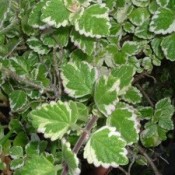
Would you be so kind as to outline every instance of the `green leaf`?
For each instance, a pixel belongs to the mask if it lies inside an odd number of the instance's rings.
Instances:
[[[148,8],[135,8],[131,13],[129,16],[129,20],[135,25],[137,26],[141,26],[144,22],[145,21],[148,19],[150,15],[148,10],[146,9]]]
[[[140,7],[144,7],[148,6],[148,5],[150,2],[150,0],[132,0],[132,3],[136,6]]]
[[[141,114],[140,117],[144,119],[150,120],[153,116],[154,112],[153,108],[148,106],[149,107],[142,107],[142,106],[138,108],[138,110],[140,113]]]
[[[29,25],[33,27],[34,28],[38,28],[42,29],[46,28],[46,25],[42,22],[40,18],[41,16],[41,10],[46,3],[46,0],[42,0],[42,1],[35,4],[29,16],[28,21]]]
[[[154,117],[157,118],[158,118],[158,125],[163,128],[169,130],[170,130],[174,129],[173,120],[172,122],[172,117],[174,112],[174,108],[172,104],[171,105],[171,100],[168,98],[164,98],[157,102],[155,108],[155,112]]]
[[[151,21],[150,26],[150,31],[155,33],[156,34],[165,34],[163,35],[174,32],[175,30],[175,20],[174,15],[175,17],[175,12],[173,10],[166,8],[159,8],[154,14]]]
[[[142,96],[141,92],[135,87],[131,86],[131,88],[130,86],[126,93],[122,96],[123,99],[129,103],[136,104],[141,102]]]
[[[124,52],[129,56],[131,56],[136,55],[136,54],[139,50],[139,43],[137,42],[131,41],[128,41],[124,42],[124,43],[122,47],[122,51]]]
[[[37,53],[41,55],[47,54],[49,52],[49,48],[48,47],[43,45],[41,41],[37,38],[36,37],[32,37],[28,39],[27,42],[27,43],[32,50]]]
[[[125,94],[128,89],[131,85],[133,78],[134,73],[135,75],[135,68],[131,65],[127,64],[123,64],[125,65],[122,65],[118,67],[115,68],[112,72],[112,74],[115,78],[120,80],[119,91],[119,93],[120,95]]]
[[[158,129],[156,124],[152,125],[151,125],[141,132],[140,137],[142,144],[146,147],[154,147],[158,146],[161,142],[161,140],[158,133]]]
[[[118,103],[116,109],[112,113],[108,119],[107,123],[111,126],[115,127],[117,131],[119,131],[122,137],[126,140],[127,144],[131,145],[132,144],[137,142],[139,138],[139,135],[138,135],[140,131],[139,127],[140,127],[139,121],[135,110],[133,107],[123,103]]]
[[[101,166],[106,167],[104,168],[109,168],[110,166],[114,167],[118,167],[120,165],[126,165],[128,162],[127,154],[127,150],[125,149],[126,143],[122,138],[119,132],[116,131],[114,127],[111,127],[105,126],[101,128],[93,133],[87,143],[84,149],[84,158],[86,158],[89,164],[93,163],[96,167]]]
[[[92,54],[95,50],[96,44],[96,40],[93,38],[83,36],[85,35],[80,35],[78,32],[74,31],[72,31],[70,36],[71,40],[74,44],[76,46],[79,48],[85,53],[89,55],[93,55]]]
[[[52,102],[49,104],[44,104],[36,109],[30,112],[29,115],[29,120],[31,120],[32,124],[38,131],[39,132],[43,133],[46,138],[50,138],[53,141],[59,138],[63,138],[62,137],[69,129],[72,125],[74,125],[77,120],[78,116],[78,114],[77,107],[75,102],[63,102],[59,101],[56,103],[57,102]]]
[[[18,158],[20,159],[11,160],[10,165],[10,169],[15,170],[20,168],[24,166],[24,160],[22,158]]]
[[[24,175],[34,175],[32,174],[39,175],[57,175],[56,169],[52,163],[45,157],[42,155],[32,155],[31,157],[26,160],[28,161],[26,161],[24,166],[22,167],[21,174]]]
[[[70,147],[70,143],[66,142],[65,138],[63,141],[62,139],[62,155],[63,159],[62,161],[67,165],[68,169],[68,173],[71,175],[79,175],[80,173],[80,169],[78,168],[79,164],[79,161],[75,153],[73,153]]]
[[[102,76],[97,82],[95,86],[94,97],[95,103],[100,112],[107,116],[111,114],[111,112],[115,110],[115,106],[118,101],[118,93],[120,89],[119,90],[120,83],[120,79],[115,78],[112,76]]]
[[[80,62],[72,63],[74,62],[70,62],[68,63],[62,67],[62,71],[61,75],[63,82],[63,84],[65,91],[69,96],[77,98],[92,94],[92,91],[93,85],[97,78],[97,73],[96,69],[86,62]]]
[[[175,61],[175,51],[174,53],[175,45],[175,33],[174,33],[170,35],[169,35],[164,38],[163,39],[161,43],[161,47],[164,54],[167,59],[171,61]]]
[[[63,0],[51,0],[47,1],[45,6],[42,9],[42,11],[41,20],[50,26],[54,26],[54,27],[58,28],[62,26],[64,27],[69,24],[69,21],[68,21],[70,13],[66,7],[65,6],[63,2]]]
[[[10,7],[11,1],[9,0],[1,0],[0,3],[0,28],[4,27],[3,26],[3,24],[7,16],[10,11]]]
[[[62,28],[64,27],[57,29],[56,29],[46,33],[42,35],[41,34],[41,39],[44,45],[46,45],[50,48],[51,47],[57,48],[57,47],[61,48],[67,46],[69,38],[69,33],[70,29],[71,28],[67,27]]]
[[[10,156],[14,159],[18,159],[22,157],[23,157],[23,148],[20,146],[14,146],[10,148],[9,152]]]
[[[23,109],[27,105],[28,101],[27,95],[24,91],[20,90],[16,90],[14,91],[11,93],[10,93],[9,97],[10,103],[10,107],[13,112],[19,111]]]
[[[84,35],[88,37],[95,37],[99,38],[103,36],[109,35],[111,26],[109,22],[108,12],[108,8],[103,4],[94,4],[85,9],[82,9],[82,10],[79,15],[80,16],[76,18],[74,22],[75,28],[75,30],[79,32],[82,35]]]
[[[166,7],[168,5],[170,0],[156,0],[157,4],[161,7]]]

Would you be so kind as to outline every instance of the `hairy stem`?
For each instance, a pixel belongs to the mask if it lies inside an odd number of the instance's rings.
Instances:
[[[91,130],[98,119],[98,117],[96,116],[92,116],[92,117],[87,124],[82,134],[77,141],[73,149],[73,151],[76,155],[78,153],[80,149],[87,139],[89,135]],[[63,170],[61,175],[67,175],[68,171],[68,169],[67,165],[63,164]]]
[[[140,147],[138,147],[140,152],[146,159],[152,168],[152,170],[153,170],[155,175],[161,175],[161,174],[157,168],[152,160],[142,147],[138,146]]]
[[[34,89],[43,90],[45,92],[53,92],[53,90],[49,88],[46,88],[42,86],[37,84],[26,78],[21,77],[15,73],[15,72],[5,68],[1,68],[1,70],[7,78],[8,77],[9,77],[20,83],[21,83],[34,88]]]

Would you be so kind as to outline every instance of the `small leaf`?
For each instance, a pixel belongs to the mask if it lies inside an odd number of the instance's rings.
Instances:
[[[26,160],[28,161],[26,161],[24,166],[22,167],[21,174],[24,175],[34,175],[32,174],[39,175],[57,175],[56,169],[52,163],[45,157],[42,155],[32,155],[31,157]]]
[[[104,168],[109,168],[110,166],[114,167],[118,167],[120,165],[126,165],[128,162],[127,154],[127,150],[125,149],[126,143],[122,138],[119,132],[116,131],[114,127],[112,127],[104,126],[92,134],[84,149],[84,158],[86,158],[89,164],[93,163],[96,167],[101,166],[106,167]]]
[[[155,33],[156,34],[165,34],[163,35],[170,33],[171,33],[175,31],[175,18],[174,20],[175,12],[173,10],[166,8],[159,8],[154,14],[151,21],[150,26],[150,31]]]
[[[166,7],[168,4],[170,0],[156,0],[157,4],[162,7]]]
[[[129,16],[129,20],[135,25],[137,26],[141,26],[144,22],[145,21],[148,19],[150,15],[148,10],[146,9],[148,8],[135,8],[131,13]]]
[[[154,147],[158,146],[161,142],[161,140],[158,133],[158,129],[156,124],[152,125],[151,125],[141,132],[140,137],[142,144],[146,147]]]
[[[14,91],[9,95],[10,105],[11,110],[15,112],[16,111],[22,110],[27,105],[28,101],[27,95],[24,91],[20,90],[16,90]]]
[[[10,169],[15,170],[20,168],[24,166],[24,161],[21,157],[20,159],[11,160],[10,165]]]
[[[45,6],[42,9],[42,11],[41,20],[50,26],[54,26],[54,27],[58,28],[62,26],[64,27],[69,24],[69,21],[68,21],[70,13],[66,7],[65,6],[63,2],[63,0],[51,0],[47,1]]]
[[[136,55],[136,54],[139,50],[139,43],[137,42],[131,41],[127,41],[123,44],[122,49],[123,53],[124,52],[129,56],[131,56]]]
[[[175,129],[174,128],[174,127],[172,119],[171,119],[174,112],[174,108],[172,104],[171,105],[171,100],[168,98],[164,98],[157,102],[155,108],[155,112],[154,117],[157,118],[158,118],[158,125],[163,128],[169,130]]]
[[[80,173],[80,169],[78,168],[79,164],[79,161],[75,153],[73,153],[70,147],[70,145],[65,139],[63,140],[62,141],[62,152],[63,162],[67,165],[68,169],[68,173],[71,175],[79,175]]]
[[[72,63],[74,62],[69,62],[69,63],[62,67],[62,71],[61,76],[63,81],[63,85],[66,93],[68,93],[68,95],[72,97],[79,98],[88,95],[92,94],[92,90],[93,86],[94,83],[97,78],[97,73],[96,69],[86,62],[80,62]]]
[[[96,40],[92,38],[86,37],[84,35],[80,35],[78,32],[74,31],[73,32],[72,30],[71,35],[70,37],[72,42],[85,53],[89,55],[91,55],[95,50],[96,44]]]
[[[10,155],[13,159],[18,159],[22,157],[23,157],[23,148],[20,146],[15,146],[11,147],[9,151]]]
[[[77,107],[75,102],[63,102],[59,101],[56,103],[57,102],[52,102],[49,104],[44,104],[40,107],[34,110],[29,113],[29,120],[31,120],[32,124],[38,131],[39,132],[43,133],[46,138],[51,138],[52,141],[62,137],[77,120],[78,116],[78,114]]]
[[[144,7],[149,6],[147,5],[151,2],[148,0],[132,0],[132,3],[136,6],[140,7]]]
[[[142,106],[138,108],[138,110],[140,113],[141,114],[140,117],[144,119],[150,120],[153,116],[154,111],[153,108],[148,106],[149,107],[142,107]]]
[[[97,82],[95,86],[94,97],[95,103],[100,112],[104,114],[106,117],[112,113],[115,109],[115,106],[118,101],[118,95],[120,83],[120,80],[115,78],[111,76],[107,77],[108,76],[102,76]]]
[[[131,145],[132,144],[137,142],[139,138],[139,134],[138,136],[140,130],[139,127],[140,126],[138,118],[136,114],[136,112],[133,107],[123,103],[118,103],[116,108],[115,111],[113,111],[111,115],[108,119],[107,123],[111,126],[115,127],[117,131],[119,131],[121,135],[127,142],[127,144]]]
[[[126,93],[122,96],[123,99],[129,103],[136,104],[141,102],[142,96],[141,92],[135,87],[131,86],[131,88],[130,86]]]
[[[108,8],[103,4],[94,4],[85,9],[84,9],[80,12],[79,17],[75,19],[74,24],[75,26],[75,30],[79,32],[82,35],[84,35],[88,37],[95,37],[100,38],[100,37],[108,35],[110,32],[110,28],[111,26],[109,22],[108,12]]]
[[[37,53],[41,55],[47,54],[49,52],[49,48],[48,47],[43,45],[41,41],[37,38],[33,37],[32,37],[28,39],[27,42],[27,43],[32,50]]]
[[[167,36],[163,38],[162,42],[161,43],[161,47],[164,54],[167,59],[171,61],[175,61],[175,51],[174,53],[175,45],[175,33],[172,34]]]

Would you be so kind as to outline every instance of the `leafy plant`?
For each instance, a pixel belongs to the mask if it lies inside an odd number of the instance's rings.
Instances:
[[[149,148],[158,146],[167,139],[167,133],[174,128],[172,117],[174,113],[174,107],[171,102],[172,96],[169,94],[152,102],[146,93],[148,81],[140,84],[139,80],[145,76],[149,77],[156,66],[161,66],[163,61],[175,61],[175,34],[174,15],[175,5],[174,1],[164,0],[118,0],[114,1],[90,0],[30,0],[1,0],[0,8],[0,101],[2,106],[8,108],[10,105],[10,116],[2,116],[0,128],[0,169],[5,172],[7,170],[16,175],[54,175],[58,174],[65,175],[75,175],[81,173],[81,156],[96,167],[102,166],[107,169],[120,167],[125,174],[130,174],[131,168],[134,162],[143,165],[150,164],[155,174],[160,174],[158,170],[149,156]],[[128,171],[122,169],[122,165],[128,165]],[[9,163],[5,162],[3,158],[9,158]]]

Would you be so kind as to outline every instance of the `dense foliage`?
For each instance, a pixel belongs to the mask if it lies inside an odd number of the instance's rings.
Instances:
[[[153,148],[158,148],[171,137],[171,132],[174,128],[172,117],[174,113],[174,108],[172,104],[175,81],[174,77],[175,45],[175,1],[168,0],[46,0],[0,0],[0,107],[2,111],[0,115],[0,169],[4,174],[25,175],[67,175],[77,175],[84,171],[83,164],[84,160],[96,167],[102,166],[108,170],[112,168],[117,168],[127,175],[132,174],[131,166],[151,166],[151,174],[160,174],[156,163],[151,158],[162,159],[154,152]]]

